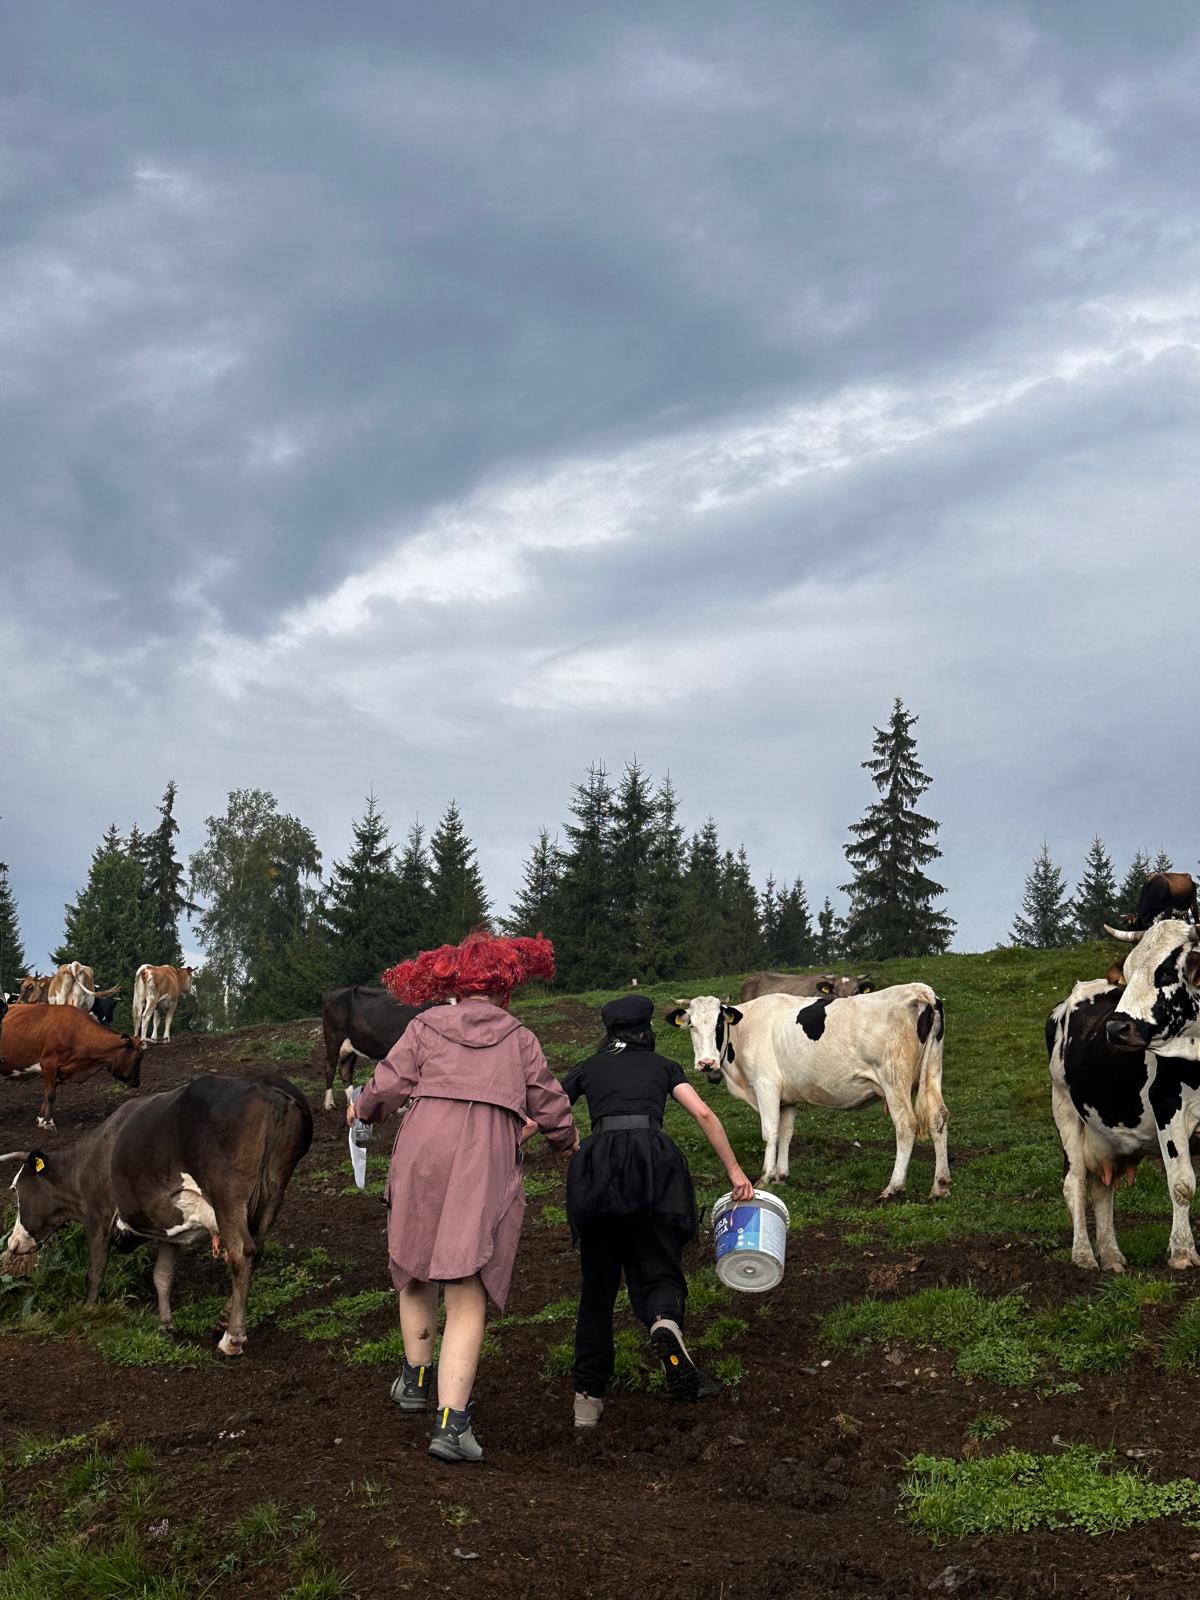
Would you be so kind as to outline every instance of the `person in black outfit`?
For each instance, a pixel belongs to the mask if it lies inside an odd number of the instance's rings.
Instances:
[[[718,1391],[720,1384],[697,1368],[684,1347],[682,1328],[687,1289],[681,1262],[682,1248],[698,1231],[693,1183],[683,1154],[662,1129],[664,1106],[670,1096],[696,1119],[725,1168],[736,1199],[751,1199],[754,1188],[737,1161],[721,1122],[689,1084],[679,1064],[657,1053],[650,1023],[655,1008],[647,996],[633,995],[607,1003],[600,1013],[607,1034],[597,1053],[570,1069],[562,1084],[571,1101],[586,1098],[592,1130],[571,1161],[567,1177],[567,1213],[580,1253],[582,1284],[575,1339],[575,1425],[588,1427],[598,1423],[614,1365],[613,1310],[623,1271],[634,1313],[649,1329],[652,1344],[662,1363],[669,1399],[688,1402]]]

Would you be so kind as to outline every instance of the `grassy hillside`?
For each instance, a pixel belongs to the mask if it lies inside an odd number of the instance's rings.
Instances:
[[[1061,1151],[1051,1113],[1043,1028],[1047,1014],[1078,980],[1102,975],[1112,957],[1107,944],[1044,952],[1013,949],[880,964],[871,971],[879,986],[919,980],[932,984],[946,1005],[944,1095],[951,1113],[952,1194],[942,1203],[927,1200],[932,1174],[932,1146],[919,1142],[909,1171],[908,1200],[882,1208],[875,1201],[889,1174],[894,1148],[891,1124],[881,1102],[855,1113],[802,1108],[797,1114],[789,1182],[777,1190],[789,1205],[794,1228],[835,1228],[847,1244],[927,1245],[956,1238],[1017,1233],[1041,1247],[1062,1249],[1070,1240],[1061,1190]],[[589,1052],[600,1034],[597,1011],[610,993],[531,999],[518,1006],[524,1019],[545,1038],[552,1063],[559,1068]],[[1121,1244],[1134,1263],[1160,1263],[1165,1256],[1169,1207],[1160,1169],[1150,1165],[1117,1201]],[[753,1177],[761,1170],[761,1139],[756,1115],[721,1088],[711,1089],[698,1074],[691,1080],[724,1120],[740,1157]],[[668,1131],[687,1149],[702,1200],[710,1201],[726,1187],[719,1165],[685,1113],[670,1109]],[[677,996],[709,993],[736,998],[744,973],[647,990],[662,1015]],[[693,1056],[687,1032],[663,1025],[658,1031],[659,1048],[690,1068]]]

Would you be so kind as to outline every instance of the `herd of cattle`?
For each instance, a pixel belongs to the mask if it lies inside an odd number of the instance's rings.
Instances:
[[[228,1079],[209,1077],[123,1105],[92,1132],[65,1150],[12,1152],[17,1219],[0,1270],[21,1271],[55,1230],[70,1220],[83,1223],[89,1242],[88,1300],[97,1298],[111,1237],[122,1232],[158,1241],[154,1278],[162,1327],[170,1328],[170,1292],[179,1246],[208,1237],[229,1262],[233,1288],[221,1322],[221,1352],[238,1356],[245,1342],[245,1305],[252,1267],[276,1216],[293,1169],[312,1142],[312,1116],[302,1092],[280,1077],[264,1074]],[[1174,1269],[1200,1265],[1189,1218],[1196,1183],[1189,1145],[1200,1123],[1200,927],[1195,884],[1187,874],[1155,874],[1123,929],[1106,930],[1128,946],[1119,976],[1079,983],[1046,1022],[1053,1109],[1065,1156],[1064,1194],[1073,1226],[1073,1261],[1082,1268],[1098,1266],[1087,1231],[1087,1201],[1094,1211],[1099,1266],[1119,1272],[1125,1264],[1113,1228],[1113,1193],[1146,1155],[1162,1155],[1174,1210],[1168,1261]],[[678,1000],[665,1020],[690,1031],[695,1069],[758,1111],[764,1145],[763,1185],[785,1180],[797,1105],[850,1109],[881,1099],[895,1127],[895,1161],[881,1199],[902,1193],[916,1137],[931,1138],[935,1156],[932,1198],[949,1193],[948,1111],[941,1092],[945,1009],[934,989],[919,981],[876,989],[866,975],[804,977],[763,971],[746,980],[737,1006],[711,995]],[[106,1067],[119,1081],[136,1087],[152,1021],[165,1017],[165,1044],[178,1000],[191,986],[191,970],[142,966],[134,983],[134,1035],[119,1035],[95,1018],[95,1004],[115,991],[96,991],[91,969],[72,963],[0,1012],[0,1077],[41,1070],[45,1090],[38,1125],[51,1128],[56,1085]],[[418,1011],[395,1002],[383,989],[359,986],[331,991],[323,999],[326,1111],[335,1108],[335,1078],[349,1090],[358,1058],[374,1063],[388,1053]]]

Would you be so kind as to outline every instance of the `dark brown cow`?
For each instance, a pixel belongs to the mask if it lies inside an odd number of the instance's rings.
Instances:
[[[38,1126],[53,1129],[53,1110],[59,1083],[89,1077],[103,1066],[119,1081],[136,1088],[140,1082],[140,1065],[145,1046],[126,1035],[117,1035],[73,1006],[16,1005],[10,1008],[0,1023],[0,1075],[9,1077],[41,1070],[44,1091]]]
[[[1165,918],[1188,918],[1195,925],[1200,923],[1197,899],[1197,884],[1189,873],[1161,872],[1153,874],[1145,881],[1135,911],[1123,914],[1123,920],[1129,928],[1141,931],[1149,929],[1155,922]]]
[[[120,1105],[98,1128],[69,1147],[49,1154],[34,1150],[0,1158],[21,1163],[14,1185],[18,1216],[8,1246],[16,1257],[32,1255],[58,1228],[71,1221],[83,1224],[88,1237],[87,1303],[96,1303],[114,1232],[156,1240],[159,1247],[153,1274],[162,1328],[171,1329],[170,1293],[180,1245],[211,1240],[214,1256],[223,1247],[230,1266],[233,1288],[220,1323],[224,1331],[217,1348],[226,1356],[241,1356],[246,1336],[245,1306],[253,1267],[278,1212],[292,1172],[311,1144],[313,1125],[306,1099],[292,1083],[271,1073],[241,1078],[201,1077],[177,1089]]]
[[[373,1063],[383,1059],[399,1039],[412,1019],[425,1007],[410,1007],[397,1002],[385,989],[359,985],[327,991],[322,998],[323,1035],[326,1054],[324,1110],[334,1110],[334,1073],[339,1073],[343,1089],[348,1091],[352,1085],[355,1060],[360,1057]]]
[[[803,976],[772,971],[762,971],[751,975],[743,982],[740,992],[740,1001],[747,1002],[767,994],[782,993],[802,997],[830,996],[840,998],[873,991],[876,987],[865,973],[854,977],[832,974],[822,974],[815,976]]]

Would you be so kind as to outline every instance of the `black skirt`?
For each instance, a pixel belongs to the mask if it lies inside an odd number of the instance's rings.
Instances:
[[[660,1128],[638,1128],[593,1134],[585,1139],[569,1165],[566,1184],[566,1207],[575,1243],[583,1226],[600,1217],[646,1215],[677,1231],[683,1243],[695,1237],[699,1226],[693,1184],[685,1159],[675,1144]]]

